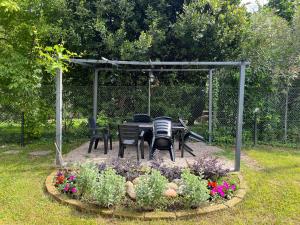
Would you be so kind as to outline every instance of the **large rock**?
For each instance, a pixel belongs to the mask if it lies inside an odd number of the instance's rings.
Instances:
[[[136,194],[134,186],[132,182],[128,181],[127,181],[125,185],[126,187],[126,192],[129,197],[134,200],[136,199]]]
[[[177,196],[177,192],[173,189],[168,189],[164,192],[164,196],[168,197],[169,198],[175,198]]]
[[[182,184],[182,180],[180,179],[175,179],[171,182],[177,184],[178,186]]]
[[[176,183],[172,182],[171,182],[167,184],[167,189],[172,189],[176,191],[178,190],[178,185]]]
[[[135,185],[137,185],[140,179],[141,178],[137,177],[131,182]]]

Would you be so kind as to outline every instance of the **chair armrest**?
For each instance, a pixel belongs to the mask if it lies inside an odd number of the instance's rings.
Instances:
[[[144,130],[142,130],[139,136],[141,138],[143,138],[145,133]]]

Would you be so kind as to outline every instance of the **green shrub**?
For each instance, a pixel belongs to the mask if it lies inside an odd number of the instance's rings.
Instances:
[[[139,181],[136,187],[136,196],[137,204],[139,207],[146,208],[150,208],[159,207],[163,202],[163,193],[165,190],[168,181],[167,180],[164,176],[162,176],[160,172],[156,170],[152,170],[151,173],[148,173],[144,175],[140,176]]]
[[[181,176],[181,178],[183,182],[183,188],[182,193],[185,203],[186,207],[195,207],[199,206],[202,202],[206,201],[210,197],[208,188],[207,187],[207,181],[203,180],[201,176],[192,175],[188,169],[184,170]]]
[[[95,164],[91,163],[85,163],[81,165],[80,164],[79,171],[77,178],[77,184],[78,190],[84,198],[88,199],[91,198],[91,192],[93,188],[94,183],[97,179],[99,172],[98,174],[98,170]]]
[[[93,198],[98,204],[102,206],[109,207],[119,204],[123,199],[125,196],[125,178],[119,175],[117,175],[115,170],[110,168],[108,168],[100,173],[92,186],[92,188],[91,193]]]

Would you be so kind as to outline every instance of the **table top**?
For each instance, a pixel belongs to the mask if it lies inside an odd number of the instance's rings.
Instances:
[[[146,123],[140,122],[124,122],[124,124],[129,125],[135,126],[139,126],[140,128],[144,128],[153,129],[153,122]],[[186,128],[179,123],[173,122],[172,122],[172,129],[175,130],[183,130]]]

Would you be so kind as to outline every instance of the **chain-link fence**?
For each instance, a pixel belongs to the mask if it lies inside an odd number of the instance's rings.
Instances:
[[[243,133],[244,143],[251,143],[255,141],[259,143],[284,143],[300,145],[300,87],[293,87],[270,94],[260,93],[254,89],[246,88]],[[193,85],[163,86],[152,85],[151,90],[150,112],[152,117],[166,115],[176,119],[180,117],[187,121],[191,129],[201,134],[208,140],[208,86],[201,87]],[[118,124],[130,120],[135,113],[148,113],[148,86],[98,86],[98,123],[110,124],[114,132]],[[236,123],[238,95],[238,83],[227,85],[216,77],[213,82],[213,142],[234,144],[236,132]],[[93,107],[93,91],[92,86],[65,86],[63,90],[63,134],[64,140],[75,138],[88,138],[87,118],[92,115]],[[44,86],[36,97],[29,110],[24,110],[24,135],[25,143],[38,139],[55,139],[55,86]],[[0,144],[7,143],[20,143],[22,138],[22,110],[18,107],[14,107],[13,100],[9,103],[0,105]],[[257,96],[257,100],[252,96]]]

